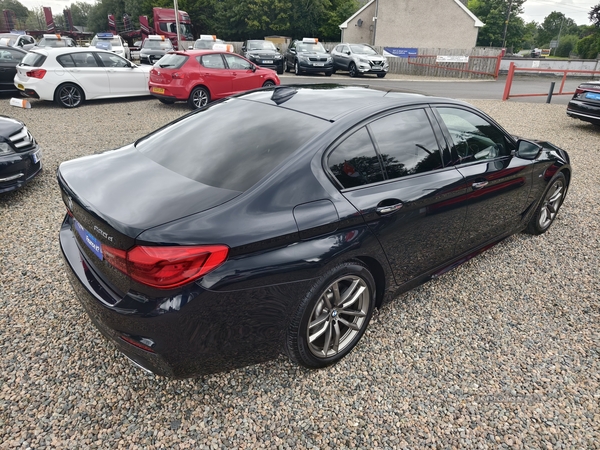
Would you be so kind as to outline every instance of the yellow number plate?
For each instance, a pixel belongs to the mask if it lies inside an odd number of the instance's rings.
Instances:
[[[17,87],[19,90],[24,90],[24,86],[22,84],[18,84]]]
[[[152,88],[152,92],[159,94],[164,94],[165,90],[166,89],[154,87]]]

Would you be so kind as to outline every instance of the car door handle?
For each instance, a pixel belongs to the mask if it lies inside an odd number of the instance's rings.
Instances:
[[[401,202],[391,205],[387,205],[379,207],[377,207],[376,212],[380,215],[386,215],[391,214],[397,211],[402,208],[403,204]]]
[[[472,186],[474,190],[480,189],[488,185],[488,181],[486,180],[487,181],[475,182],[472,185]]]

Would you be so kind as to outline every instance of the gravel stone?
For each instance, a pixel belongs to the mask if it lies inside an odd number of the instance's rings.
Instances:
[[[544,236],[514,235],[465,264],[385,305],[370,325],[360,344],[342,363],[313,372],[293,365],[285,357],[260,365],[189,380],[172,380],[148,375],[132,366],[94,327],[76,299],[65,276],[56,235],[65,212],[54,175],[61,161],[120,147],[188,112],[185,104],[165,105],[150,99],[88,103],[73,111],[35,100],[29,110],[10,107],[6,98],[0,100],[0,113],[23,120],[43,148],[44,172],[25,188],[0,197],[0,299],[0,449],[92,449],[107,448],[172,449],[269,448],[368,449],[463,448],[492,449],[600,449],[600,247],[599,206],[600,128],[566,117],[564,106],[493,101],[473,101],[513,134],[550,141],[570,152],[574,175],[567,198],[554,225]]]

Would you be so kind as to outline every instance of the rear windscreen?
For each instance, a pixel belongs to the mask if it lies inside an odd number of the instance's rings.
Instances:
[[[178,69],[187,61],[188,57],[183,55],[177,54],[167,54],[160,59],[159,63],[155,64],[162,68],[167,68]]]
[[[44,62],[46,58],[46,56],[37,53],[32,52],[28,53],[27,53],[21,62],[21,65],[25,66],[34,67],[41,67]]]
[[[138,150],[157,163],[181,175],[210,186],[243,192],[255,184],[304,144],[324,131],[328,125],[327,121],[278,107],[239,99],[232,99],[216,105],[180,120],[138,141],[136,146]]]

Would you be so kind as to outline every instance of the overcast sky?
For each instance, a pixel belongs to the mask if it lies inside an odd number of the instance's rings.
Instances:
[[[579,25],[586,25],[590,24],[588,17],[589,9],[600,1],[600,0],[526,0],[522,17],[526,22],[535,21],[539,23],[543,22],[544,18],[553,11],[561,12],[568,17],[573,19]],[[75,0],[20,0],[22,4],[29,8],[43,6],[51,7],[54,15],[61,14],[64,8],[71,4]],[[83,0],[93,4],[94,2],[90,0]]]

